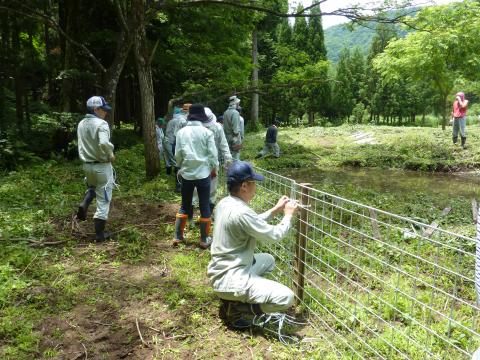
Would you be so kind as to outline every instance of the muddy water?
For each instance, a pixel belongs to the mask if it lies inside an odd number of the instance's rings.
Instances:
[[[353,186],[363,190],[393,195],[398,194],[400,202],[403,195],[407,194],[419,193],[441,198],[450,197],[455,197],[476,198],[480,201],[480,173],[459,173],[455,174],[437,173],[428,173],[412,171],[393,170],[389,170],[369,168],[337,168],[333,169],[289,169],[282,172],[283,175],[294,179],[298,182],[307,182],[312,183],[315,188],[321,189],[325,187],[338,189],[341,194],[343,188]]]

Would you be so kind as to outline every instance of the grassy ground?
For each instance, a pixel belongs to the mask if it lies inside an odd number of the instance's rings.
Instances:
[[[453,146],[451,136],[451,127],[444,131],[438,128],[373,126],[365,125],[345,126],[325,128],[318,127],[296,128],[280,128],[278,138],[282,153],[282,157],[277,160],[270,157],[256,161],[259,166],[270,169],[294,167],[311,167],[316,166],[323,167],[350,166],[392,168],[428,171],[461,171],[480,167],[480,131],[480,126],[469,126],[467,130],[467,150],[462,150],[459,145]],[[264,132],[259,132],[248,137],[244,152],[245,157],[252,159],[263,145],[264,137]],[[369,134],[374,143],[370,144],[355,143],[355,134]]]
[[[178,359],[229,358],[233,359],[260,358],[292,359],[302,352],[314,356],[322,346],[287,347],[259,333],[238,333],[227,329],[218,318],[218,301],[212,293],[205,275],[210,253],[197,249],[198,230],[187,231],[188,244],[178,249],[170,248],[174,218],[180,198],[173,193],[174,181],[164,175],[148,183],[144,178],[142,146],[118,151],[116,167],[120,191],[115,191],[108,228],[116,230],[116,241],[99,244],[92,243],[93,227],[91,220],[79,223],[72,218],[83,189],[81,164],[51,161],[12,173],[0,179],[0,359],[85,359]]]
[[[52,160],[8,174],[0,179],[0,358],[11,359],[53,358],[59,359],[104,358],[162,359],[209,358],[256,359],[328,358],[328,351],[321,342],[303,344],[299,347],[286,347],[274,340],[257,333],[238,333],[228,330],[217,318],[218,301],[212,294],[204,273],[210,256],[195,246],[198,232],[189,230],[187,246],[175,250],[170,247],[174,217],[180,199],[173,191],[173,179],[163,175],[152,181],[145,180],[142,147],[130,139],[117,153],[116,168],[121,191],[115,191],[109,227],[117,232],[117,241],[103,244],[92,244],[93,226],[91,220],[79,224],[72,218],[84,188],[80,163]],[[480,138],[480,127],[469,127],[469,150],[463,151],[450,145],[450,134],[437,129],[411,128],[361,127],[281,129],[279,137],[283,158],[255,160],[257,164],[268,169],[299,167],[354,165],[434,170],[464,169],[478,166],[480,157],[475,145]],[[262,132],[248,135],[243,155],[251,160],[262,144],[264,136]],[[359,131],[373,134],[377,145],[356,145],[350,135]],[[311,337],[307,328],[301,331]]]

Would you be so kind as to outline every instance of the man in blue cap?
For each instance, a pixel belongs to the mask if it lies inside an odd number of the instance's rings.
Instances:
[[[109,126],[105,119],[111,108],[102,96],[93,96],[87,100],[87,107],[88,113],[85,117],[79,124],[77,129],[78,143],[78,151],[80,159],[84,162],[83,169],[85,173],[85,181],[88,187],[83,200],[78,207],[77,218],[82,221],[86,220],[87,216],[88,207],[94,198],[96,198],[97,207],[94,217],[94,224],[96,237],[96,241],[103,241],[109,238],[111,234],[104,231],[106,222],[108,218],[109,210],[112,194],[112,190],[115,185],[115,181],[113,173],[112,162],[116,159],[113,152],[114,146],[110,141],[110,131]]]
[[[261,214],[257,214],[248,204],[254,198],[256,190],[256,182],[265,179],[262,175],[256,173],[248,162],[238,161],[232,164],[227,172],[227,184],[229,195],[219,202],[215,211],[215,222],[211,252],[211,260],[208,266],[207,274],[215,292],[222,300],[220,315],[224,318],[228,325],[234,328],[241,329],[253,325],[244,317],[248,314],[255,315],[267,314],[271,315],[287,309],[293,304],[294,294],[288,287],[274,281],[266,279],[263,275],[273,270],[275,266],[275,261],[272,255],[265,253],[254,254],[257,242],[274,243],[279,242],[287,233],[290,228],[292,218],[297,208],[297,204],[286,196],[282,196],[273,208]],[[266,222],[276,214],[283,211],[284,216],[278,225],[272,225]]]

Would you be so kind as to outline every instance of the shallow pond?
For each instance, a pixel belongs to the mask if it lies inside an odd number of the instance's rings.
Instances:
[[[282,172],[282,175],[295,179],[298,182],[308,182],[313,184],[315,188],[321,189],[322,185],[332,185],[337,186],[352,185],[377,192],[397,193],[400,194],[407,192],[415,192],[453,196],[473,197],[480,195],[480,173],[430,173],[411,171],[377,169],[375,168],[355,168],[313,169],[288,169]]]
[[[282,175],[292,178],[299,182],[310,182],[315,188],[385,210],[397,213],[410,212],[405,208],[406,204],[416,207],[417,216],[423,216],[433,208],[442,208],[446,206],[451,206],[455,203],[461,203],[463,207],[470,207],[472,197],[480,201],[480,173],[430,173],[411,171],[376,169],[378,168],[350,168],[310,169],[287,169],[282,171]]]

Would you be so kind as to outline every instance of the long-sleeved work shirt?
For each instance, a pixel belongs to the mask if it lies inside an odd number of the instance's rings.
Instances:
[[[179,173],[185,180],[193,180],[204,179],[210,175],[211,170],[218,167],[218,157],[213,132],[203,126],[200,121],[189,121],[186,126],[178,131],[176,138],[175,158],[178,166],[180,168]]]
[[[204,126],[210,130],[211,130],[214,136],[215,143],[217,151],[217,158],[218,160],[222,159],[228,163],[232,161],[232,156],[224,133],[223,128],[218,122],[212,122],[205,125]]]
[[[176,136],[179,130],[187,125],[186,115],[182,114],[175,114],[171,120],[167,122],[166,131],[167,140],[171,143],[169,144],[174,144],[175,142]]]
[[[164,151],[163,150],[163,144],[165,140],[165,136],[162,128],[161,128],[157,126],[155,127],[156,133],[157,147],[160,152]]]
[[[80,159],[84,162],[89,163],[98,162],[103,163],[110,162],[113,155],[114,146],[110,141],[110,131],[108,123],[104,120],[92,114],[87,114],[83,120],[81,120],[77,128],[78,146],[78,151]]]
[[[242,143],[241,134],[241,124],[239,112],[236,109],[236,105],[232,105],[225,111],[223,116],[224,124],[223,128],[225,133],[226,138],[230,146],[234,145],[238,145]]]
[[[278,242],[286,235],[291,223],[291,216],[285,216],[278,225],[271,225],[266,222],[273,216],[271,210],[259,215],[241,199],[234,196],[228,196],[219,202],[215,209],[215,224],[211,249],[211,260],[208,266],[207,273],[214,290],[220,292],[230,292],[242,295],[246,290],[246,286],[249,279],[254,257],[254,251],[257,241],[268,243]]]

